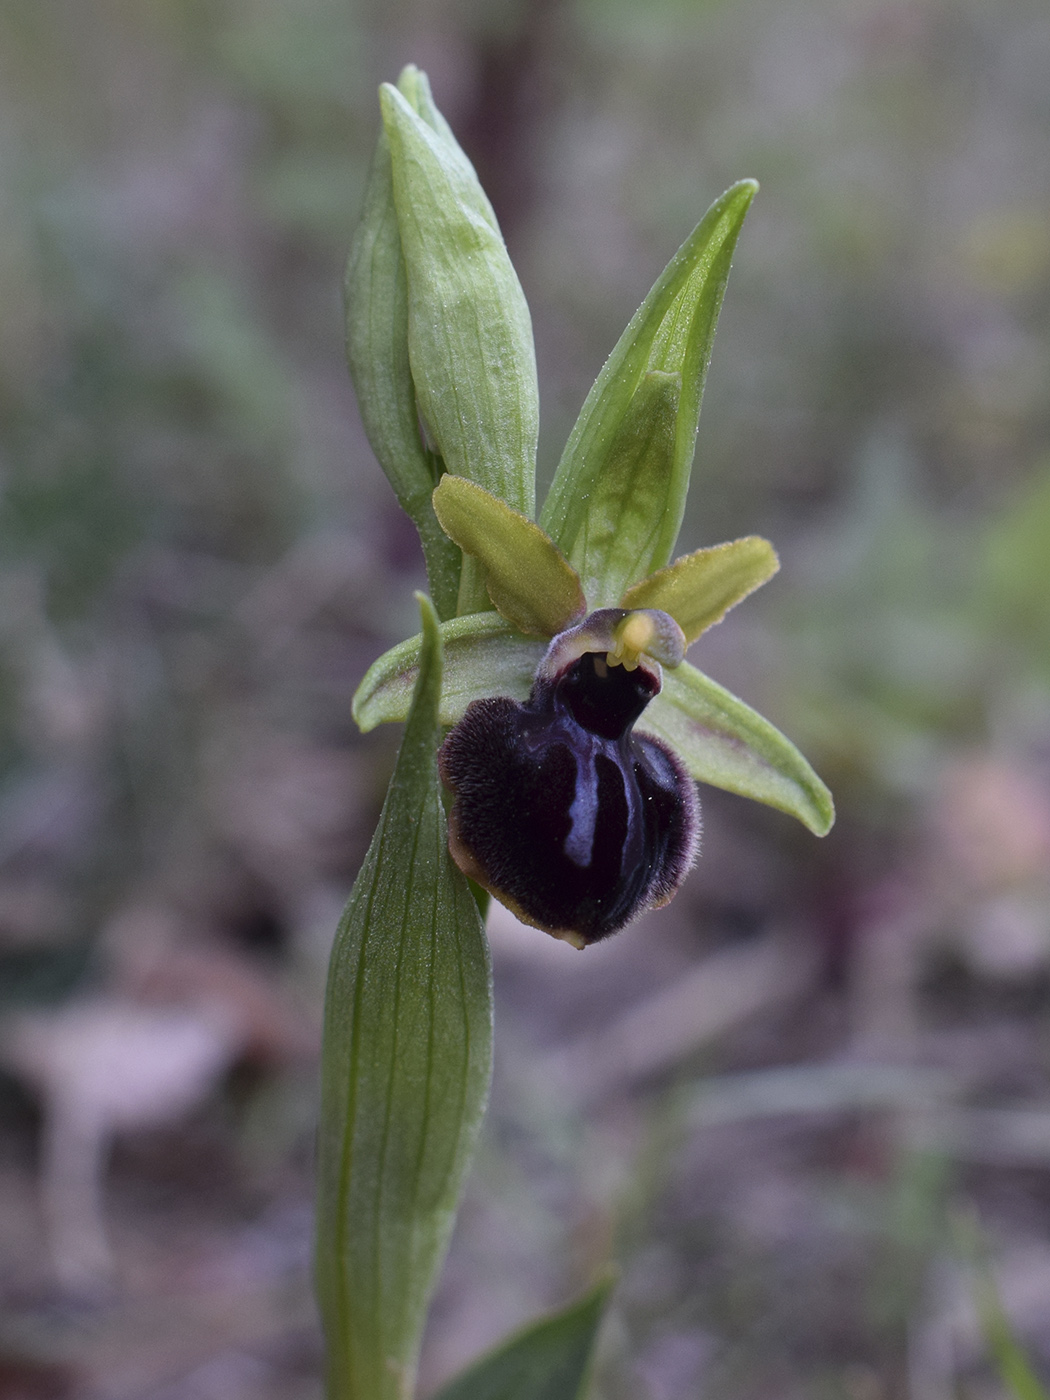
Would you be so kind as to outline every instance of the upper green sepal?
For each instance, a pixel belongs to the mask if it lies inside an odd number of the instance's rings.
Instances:
[[[591,579],[616,575],[624,588],[670,560],[681,521],[692,463],[703,386],[734,247],[744,218],[758,186],[752,180],[737,183],[714,204],[665,269],[614,348],[584,404],[556,472],[540,521],[560,549],[578,568],[585,559],[584,587],[593,604]],[[632,422],[649,418],[660,440],[652,451],[626,451]],[[636,493],[648,501],[645,512],[623,511],[622,497]],[[610,467],[619,478],[617,493],[606,492],[600,484]],[[623,514],[619,530],[610,516]]]
[[[427,434],[449,471],[475,481],[526,515],[533,516],[538,403],[534,347],[528,307],[490,206],[470,163],[445,125],[435,130],[396,87],[385,83],[380,90],[382,115],[391,155],[393,196],[407,277],[408,351],[417,403]]]
[[[621,600],[621,606],[628,608],[655,608],[668,612],[682,628],[687,644],[691,644],[709,627],[721,621],[728,610],[772,577],[780,566],[773,545],[761,537],[750,536],[734,541],[701,549],[680,558],[672,565],[658,571],[627,590]]]
[[[570,557],[594,606],[615,606],[626,587],[652,569],[673,470],[677,419],[682,389],[681,374],[654,370],[644,373],[622,416],[612,427],[601,474],[593,481],[580,526],[570,548]]]
[[[441,724],[452,725],[461,718],[471,700],[502,694],[523,701],[530,693],[536,669],[546,650],[545,643],[520,634],[495,612],[486,612],[458,618],[440,625],[444,649],[444,675],[439,714]],[[406,719],[418,673],[422,638],[418,634],[388,651],[369,668],[352,701],[352,716],[364,733],[381,723]]]
[[[549,637],[578,621],[587,609],[579,577],[543,531],[536,524],[483,489],[461,477],[445,475],[433,493],[433,506],[442,528],[457,545],[480,563],[489,597],[504,618],[521,632]]]
[[[834,822],[834,806],[830,792],[797,748],[774,726],[738,698],[685,661],[678,668],[665,672],[663,691],[650,704],[636,727],[661,738],[675,749],[695,779],[764,803],[794,816],[818,836],[826,835]]]

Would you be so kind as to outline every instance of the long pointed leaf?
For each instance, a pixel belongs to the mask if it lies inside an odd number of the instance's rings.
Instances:
[[[326,997],[319,1152],[317,1290],[327,1342],[329,1400],[410,1400],[427,1302],[451,1232],[455,1209],[487,1097],[491,1057],[491,986],[485,934],[469,884],[450,859],[436,767],[442,641],[430,603],[423,606],[424,639],[414,700],[381,820],[335,938]]]
[[[456,1378],[439,1393],[435,1400],[580,1400],[586,1389],[594,1346],[611,1284],[606,1280],[563,1311],[535,1322]]]
[[[582,576],[591,606],[610,601],[592,593],[593,581],[616,575],[624,588],[670,560],[680,526],[691,469],[704,382],[735,243],[745,214],[758,188],[754,181],[741,181],[717,200],[665,269],[614,348],[586,400],[569,439],[544,506],[540,523]],[[662,388],[665,400],[676,375],[681,382],[670,432],[661,453],[635,453],[635,469],[645,480],[637,484],[644,496],[657,496],[646,513],[623,518],[617,530],[609,517],[618,511],[622,491],[635,489],[620,482],[614,495],[599,489],[608,462],[620,460],[625,429],[635,411],[634,397]]]
[[[440,722],[446,726],[458,722],[470,701],[483,696],[506,695],[523,701],[530,692],[537,667],[546,649],[545,643],[516,632],[496,613],[488,612],[455,619],[440,626],[445,652],[444,680],[439,709]],[[363,733],[384,722],[405,720],[417,679],[422,638],[418,635],[389,650],[370,667],[353,698],[352,714]]]
[[[796,747],[767,720],[685,661],[677,669],[665,671],[662,693],[650,703],[636,728],[665,740],[676,749],[693,778],[753,799],[795,816],[817,835],[825,835],[835,819],[831,794]]]

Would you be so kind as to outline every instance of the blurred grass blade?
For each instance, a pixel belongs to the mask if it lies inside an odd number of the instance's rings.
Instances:
[[[498,613],[488,612],[455,619],[440,626],[444,649],[444,675],[439,712],[441,725],[458,723],[471,699],[493,695],[505,695],[524,701],[532,687],[535,671],[546,650],[545,642],[517,633]],[[387,651],[369,668],[353,699],[352,714],[363,733],[384,722],[404,720],[408,715],[419,666],[422,638],[418,635]]]
[[[531,1325],[456,1378],[437,1395],[434,1400],[581,1400],[587,1386],[594,1345],[612,1283],[606,1280],[564,1310]]]
[[[716,201],[661,275],[621,337],[594,384],[570,436],[543,509],[541,524],[581,575],[591,607],[618,602],[600,585],[619,578],[619,591],[670,561],[680,526],[692,464],[702,393],[714,334],[738,233],[758,185],[742,180]],[[645,511],[624,510],[623,503],[637,491],[645,502]],[[654,436],[648,450],[641,450],[645,423]]]
[[[538,429],[538,393],[530,314],[491,208],[469,161],[447,131],[437,132],[417,113],[399,89],[385,83],[380,90],[382,114],[391,152],[394,199],[408,283],[408,346],[417,402],[429,434],[449,471],[470,478],[531,519],[535,510],[535,460]]]
[[[960,1211],[954,1217],[952,1230],[956,1246],[968,1261],[973,1271],[976,1308],[982,1332],[1003,1384],[1014,1400],[1050,1400],[1050,1391],[1038,1377],[1016,1338],[1004,1310],[977,1217],[971,1211]]]
[[[427,449],[421,436],[408,345],[408,283],[394,201],[391,157],[387,135],[381,128],[369,172],[362,216],[351,244],[344,282],[347,359],[363,423],[370,443],[401,504],[419,530],[427,566],[429,585],[439,617],[455,616],[462,556],[438,525],[430,497],[444,467],[439,456]],[[399,88],[423,121],[442,134],[448,127],[433,104],[426,76],[411,66],[400,75]]]
[[[504,618],[523,632],[549,638],[580,619],[587,607],[578,576],[543,531],[536,524],[478,486],[462,478],[446,474],[434,492],[434,506],[442,528],[464,551],[479,561],[490,598]]]
[[[1050,1400],[1050,1391],[1042,1384],[1013,1334],[998,1301],[993,1292],[994,1312],[988,1312],[982,1306],[982,1320],[986,1338],[995,1360],[1003,1384],[1016,1400]]]
[[[977,560],[978,606],[987,627],[999,638],[1006,632],[1022,640],[1040,666],[1050,667],[1050,608],[1047,585],[1047,561],[1050,557],[1050,455],[1040,461],[1031,476],[1012,492],[1005,509],[991,522]]]
[[[337,933],[328,979],[323,1050],[316,1283],[327,1346],[328,1400],[410,1400],[418,1350],[432,1287],[452,1229],[455,1209],[487,1097],[491,1055],[491,989],[485,932],[467,881],[450,860],[436,768],[442,648],[437,620],[428,601],[422,599],[424,628],[415,693],[393,779],[375,835]]]
[[[721,621],[728,611],[776,573],[780,565],[772,545],[761,537],[752,536],[695,551],[640,582],[623,595],[622,606],[628,608],[656,608],[669,613],[682,628],[687,644],[691,644],[709,627]]]
[[[796,747],[762,716],[685,661],[677,669],[664,671],[663,691],[650,704],[636,727],[672,744],[695,779],[756,800],[793,815],[817,835],[825,835],[835,820],[831,794]]]

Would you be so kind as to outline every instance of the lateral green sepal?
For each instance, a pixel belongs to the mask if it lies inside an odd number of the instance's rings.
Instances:
[[[489,204],[470,163],[446,127],[439,131],[427,123],[398,89],[387,83],[380,88],[381,109],[391,154],[394,204],[407,275],[408,349],[418,406],[429,436],[449,471],[475,481],[527,516],[534,515],[534,482],[538,416],[538,394],[530,314],[521,288]]]
[[[496,613],[489,612],[457,618],[440,625],[446,663],[438,716],[443,725],[457,724],[471,700],[485,696],[507,695],[520,700],[528,698],[535,672],[547,646],[514,630]],[[353,698],[352,714],[363,733],[384,722],[405,720],[418,674],[422,638],[418,635],[387,651],[370,667]]]
[[[587,1388],[596,1339],[613,1281],[606,1279],[561,1311],[530,1324],[445,1386],[434,1400],[580,1400]]]
[[[621,599],[621,606],[628,608],[657,608],[669,613],[679,623],[689,645],[708,628],[721,621],[727,612],[775,574],[780,566],[773,545],[761,537],[749,536],[735,541],[700,549],[679,559],[628,589]]]
[[[578,621],[587,609],[579,577],[543,531],[535,523],[467,479],[446,474],[433,493],[433,506],[442,528],[460,548],[480,563],[489,597],[503,617],[521,632],[549,637]]]
[[[648,522],[636,522],[640,561],[629,583],[670,561],[682,518],[691,468],[704,382],[732,255],[741,226],[758,186],[752,180],[738,182],[716,201],[665,269],[620,338],[589,393],[566,446],[540,518],[541,525],[571,561],[576,562],[576,542],[589,534],[591,509],[605,510],[598,488],[618,433],[647,374],[679,375],[681,386],[668,458],[655,475],[662,483],[655,531]],[[587,573],[603,572],[602,547],[588,550]],[[654,457],[638,458],[641,473],[654,474]],[[625,544],[608,539],[603,548],[618,558]]]
[[[456,1206],[487,1098],[491,1060],[491,976],[484,930],[469,883],[450,858],[436,762],[442,646],[436,616],[428,600],[421,600],[424,627],[416,688],[395,770],[378,827],[337,931],[326,994],[318,1155],[317,1291],[327,1343],[328,1395],[343,1400],[407,1400],[414,1392],[414,1373],[430,1293],[450,1236]]]
[[[695,779],[764,803],[796,817],[819,837],[826,834],[834,822],[832,795],[797,748],[767,720],[690,664],[684,661],[678,668],[665,672],[662,692],[648,705],[636,728],[662,739],[675,749]]]

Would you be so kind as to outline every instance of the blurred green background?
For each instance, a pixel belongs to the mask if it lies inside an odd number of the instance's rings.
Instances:
[[[542,394],[541,490],[597,370],[650,284],[712,199],[738,177],[762,183],[738,247],[710,372],[682,550],[758,531],[778,544],[783,572],[692,656],[795,738],[836,793],[841,819],[823,844],[777,815],[708,793],[702,863],[673,907],[571,967],[538,935],[494,930],[501,1047],[492,1119],[423,1360],[427,1385],[616,1257],[625,1271],[598,1385],[604,1400],[722,1396],[935,1397],[1002,1393],[966,1308],[948,1223],[956,1200],[975,1200],[994,1240],[1008,1311],[1050,1366],[1050,452],[1050,14],[1044,0],[385,0],[5,0],[0,9],[0,1239],[0,1394],[124,1399],[317,1395],[318,1353],[307,1280],[314,1062],[326,949],[380,804],[397,734],[356,735],[348,699],[374,655],[414,629],[421,557],[361,431],[342,356],[341,272],[377,127],[376,85],[416,61],[489,191],[533,310]],[[630,1017],[708,961],[754,1000],[706,1034],[703,1006],[686,1007],[672,1048],[631,1070]],[[733,1126],[697,1127],[689,1106],[707,1078],[787,1067],[814,1075],[807,1117],[729,1112]],[[831,1061],[900,1069],[903,1087],[871,1102],[820,1077]],[[581,1117],[572,1071],[580,1047],[622,1067]],[[786,938],[798,985],[754,967]],[[928,1105],[927,1070],[950,1075]]]

